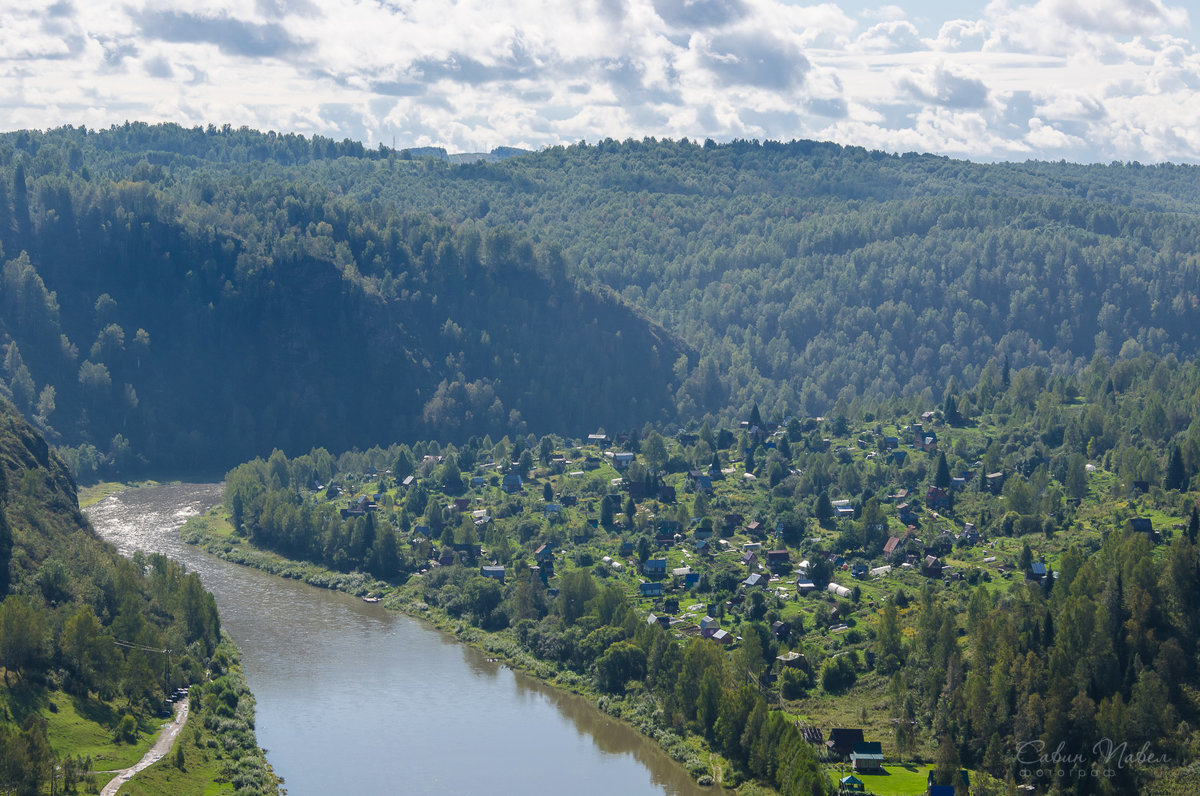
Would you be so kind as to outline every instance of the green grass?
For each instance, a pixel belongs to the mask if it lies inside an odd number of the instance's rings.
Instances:
[[[43,692],[18,682],[11,688],[0,687],[0,710],[13,718],[18,725],[34,712],[42,715],[47,720],[47,733],[51,746],[57,754],[64,756],[92,757],[94,770],[116,770],[125,768],[137,762],[150,746],[162,720],[144,719],[139,723],[139,737],[134,744],[114,742],[113,731],[122,714],[110,704],[74,696],[58,691]]]
[[[854,775],[864,782],[866,791],[883,796],[917,796],[926,792],[928,772],[932,769],[933,765],[905,765],[890,763],[883,766],[886,773],[878,774],[859,773]],[[838,774],[839,779],[846,774]]]
[[[130,483],[110,482],[103,482],[78,489],[78,502],[81,509],[85,509],[112,495],[119,493],[130,488],[156,485],[156,481],[143,481]]]
[[[142,771],[119,789],[118,793],[124,796],[213,796],[235,792],[234,788],[225,775],[225,762],[217,758],[214,752],[197,744],[197,731],[191,727],[182,732],[176,742],[176,747],[182,743],[184,752],[184,766],[182,770],[175,766],[175,747],[157,763]]]
[[[96,771],[119,770],[135,764],[150,747],[162,722],[167,720],[144,719],[139,725],[139,736],[134,744],[114,743],[112,729],[120,718],[120,713],[110,705],[67,695],[62,692],[51,692],[49,700],[57,710],[45,712],[48,722],[48,734],[53,749],[64,755],[91,757]]]

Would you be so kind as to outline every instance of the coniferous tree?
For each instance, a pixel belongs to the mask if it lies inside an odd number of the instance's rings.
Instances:
[[[937,462],[934,482],[937,487],[944,489],[948,489],[951,482],[951,478],[946,457],[944,452],[939,452],[939,456]]]
[[[1169,490],[1186,491],[1188,487],[1188,478],[1179,446],[1173,444],[1166,472],[1163,479],[1163,488]]]

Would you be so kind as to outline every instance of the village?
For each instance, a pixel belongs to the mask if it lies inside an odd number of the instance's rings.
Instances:
[[[857,680],[867,703],[884,692],[887,680],[874,673],[881,609],[891,601],[902,621],[920,594],[930,589],[958,592],[964,601],[972,588],[1006,589],[1017,583],[1049,593],[1056,575],[1054,562],[1069,544],[1097,545],[1100,535],[1081,500],[1051,489],[1059,503],[1038,502],[1032,513],[1049,512],[1045,522],[1031,523],[1019,487],[1006,492],[1006,472],[983,466],[989,443],[980,430],[951,428],[939,412],[926,412],[906,424],[837,431],[822,417],[776,425],[747,421],[732,432],[681,432],[673,438],[594,432],[574,442],[542,442],[539,462],[529,449],[502,462],[480,455],[454,495],[443,490],[445,456],[426,452],[411,472],[388,487],[388,471],[370,470],[359,477],[359,487],[382,486],[368,497],[347,478],[345,499],[339,486],[322,487],[327,498],[343,500],[343,519],[384,510],[421,565],[418,576],[446,567],[475,567],[480,576],[505,584],[515,571],[528,571],[554,599],[562,572],[584,568],[604,584],[620,584],[647,624],[656,624],[680,639],[698,637],[735,652],[751,633],[773,663],[752,674],[756,687],[798,721],[806,738],[827,764],[846,768],[838,783],[842,791],[888,792],[872,780],[891,769],[928,775],[934,750],[906,737],[895,716],[874,704],[852,713],[841,698]],[[860,481],[857,495],[832,482],[817,494],[796,497],[815,482],[805,479],[805,466],[817,468],[839,463],[842,482]],[[447,500],[417,518],[403,508],[408,494],[418,489]],[[1125,525],[1160,542],[1151,517],[1131,516]],[[1131,510],[1148,485],[1132,484]],[[1090,479],[1112,478],[1090,466]]]

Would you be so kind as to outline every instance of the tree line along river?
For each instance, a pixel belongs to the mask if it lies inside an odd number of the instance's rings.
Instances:
[[[481,653],[416,620],[351,597],[220,560],[181,542],[178,530],[188,517],[204,512],[221,501],[221,484],[173,484],[125,490],[90,507],[86,512],[98,533],[128,556],[136,550],[166,554],[198,572],[219,605],[223,626],[241,648],[245,673],[258,703],[256,727],[259,741],[291,796],[336,793],[476,793],[671,794],[714,793],[698,785],[652,741],[600,712],[587,700],[552,688],[490,660]]]

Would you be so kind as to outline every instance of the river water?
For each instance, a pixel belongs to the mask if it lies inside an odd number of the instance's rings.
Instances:
[[[182,543],[177,530],[186,519],[220,502],[220,484],[175,484],[127,490],[86,510],[98,533],[127,555],[138,549],[165,554],[199,573],[206,587],[215,594],[224,627],[240,647],[247,680],[257,699],[257,737],[291,796],[315,794],[543,794],[707,794],[653,742],[605,715],[584,699],[546,687],[538,681],[488,661],[481,653],[418,621],[340,593],[323,590],[220,560]]]

